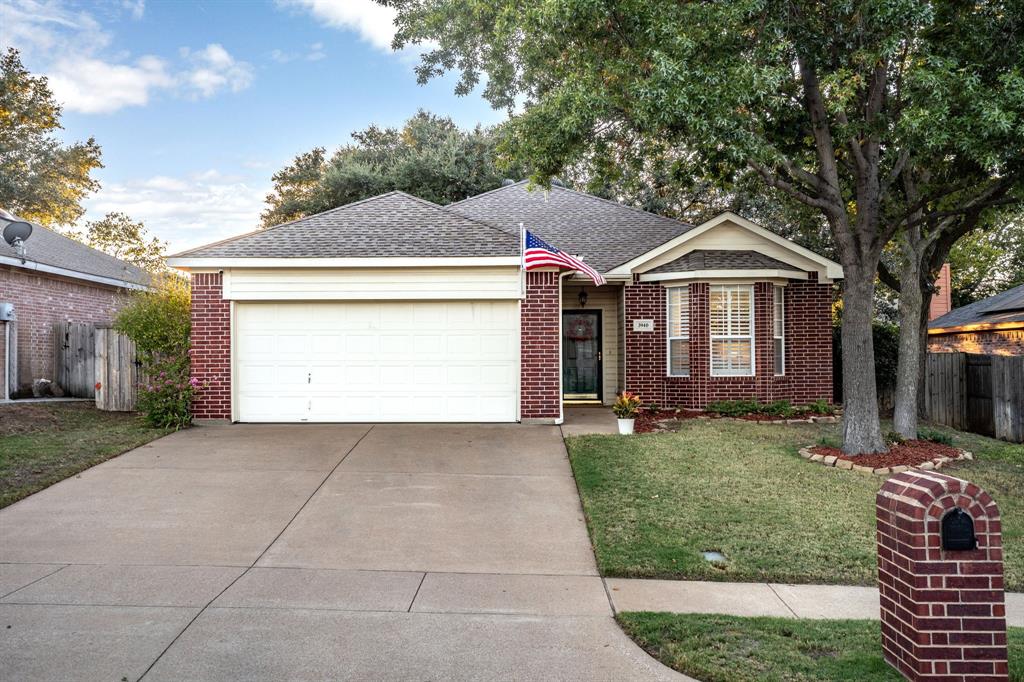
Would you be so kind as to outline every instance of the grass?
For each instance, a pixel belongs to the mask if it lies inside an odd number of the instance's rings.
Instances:
[[[874,497],[885,478],[811,464],[798,456],[798,447],[837,437],[837,424],[761,425],[740,420],[684,420],[679,432],[633,436],[585,436],[566,439],[600,569],[605,576],[874,585],[876,575]],[[973,451],[976,460],[948,467],[944,472],[976,482],[993,496],[1002,509],[1007,590],[1024,590],[1024,447],[938,427],[928,427],[950,435],[955,445]],[[700,554],[708,549],[723,552],[728,560],[720,566],[707,563]]]
[[[619,625],[643,648],[666,665],[705,682],[739,682],[767,680],[806,681],[844,680],[857,681],[891,680],[895,682],[904,679],[882,659],[879,622],[864,620],[798,620],[778,618],[743,618],[734,616],[631,612],[618,614]],[[1009,628],[1010,680],[1024,680],[1024,628]]]
[[[88,403],[66,402],[62,403],[36,403],[0,405],[0,509],[92,466],[166,434],[167,430],[150,427],[136,414],[100,411]]]

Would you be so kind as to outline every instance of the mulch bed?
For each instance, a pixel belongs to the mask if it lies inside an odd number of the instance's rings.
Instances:
[[[882,468],[900,466],[915,467],[926,462],[932,461],[939,457],[947,457],[951,459],[958,459],[961,454],[960,450],[952,446],[925,440],[907,440],[900,444],[893,445],[887,453],[866,454],[857,456],[848,456],[838,448],[821,445],[808,448],[812,453],[849,461],[861,466],[875,468]]]
[[[634,428],[634,433],[651,433],[659,430],[657,424],[664,421],[690,419],[706,414],[700,411],[681,409],[673,409],[652,411],[647,409],[642,409],[636,414]]]

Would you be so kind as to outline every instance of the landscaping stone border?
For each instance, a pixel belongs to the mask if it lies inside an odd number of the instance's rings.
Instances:
[[[810,447],[800,447],[799,452],[800,456],[809,461],[818,463],[826,466],[878,475],[891,475],[915,469],[922,470],[938,470],[948,463],[966,460],[973,460],[973,453],[958,448],[960,455],[954,458],[941,456],[914,466],[898,465],[900,466],[874,468],[865,466],[857,465],[852,461],[839,458],[835,456],[826,456],[811,452]]]

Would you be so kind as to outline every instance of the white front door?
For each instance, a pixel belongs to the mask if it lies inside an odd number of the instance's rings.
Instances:
[[[393,302],[237,303],[233,333],[236,418],[240,421],[263,422],[323,421],[507,422],[516,420],[519,344],[519,317],[517,301],[397,301]]]

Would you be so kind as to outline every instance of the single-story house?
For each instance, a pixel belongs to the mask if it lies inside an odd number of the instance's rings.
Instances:
[[[111,321],[126,299],[125,293],[146,288],[151,280],[144,270],[40,225],[33,225],[33,232],[19,251],[0,238],[0,400],[38,379],[54,380],[54,322],[106,323]]]
[[[1024,284],[1007,290],[998,294],[952,310],[930,321],[928,327],[928,351],[933,352],[960,352],[995,355],[1024,355]]]
[[[521,181],[444,207],[396,191],[175,255],[167,262],[192,274],[193,376],[208,384],[193,406],[197,420],[268,421],[526,421],[560,423],[565,401],[611,402],[622,389],[636,392],[646,403],[699,408],[716,399],[788,399],[797,403],[832,399],[831,290],[843,271],[839,265],[730,212],[695,226],[562,187],[540,192]],[[574,271],[521,269],[521,227],[604,274],[608,284],[597,286]]]

